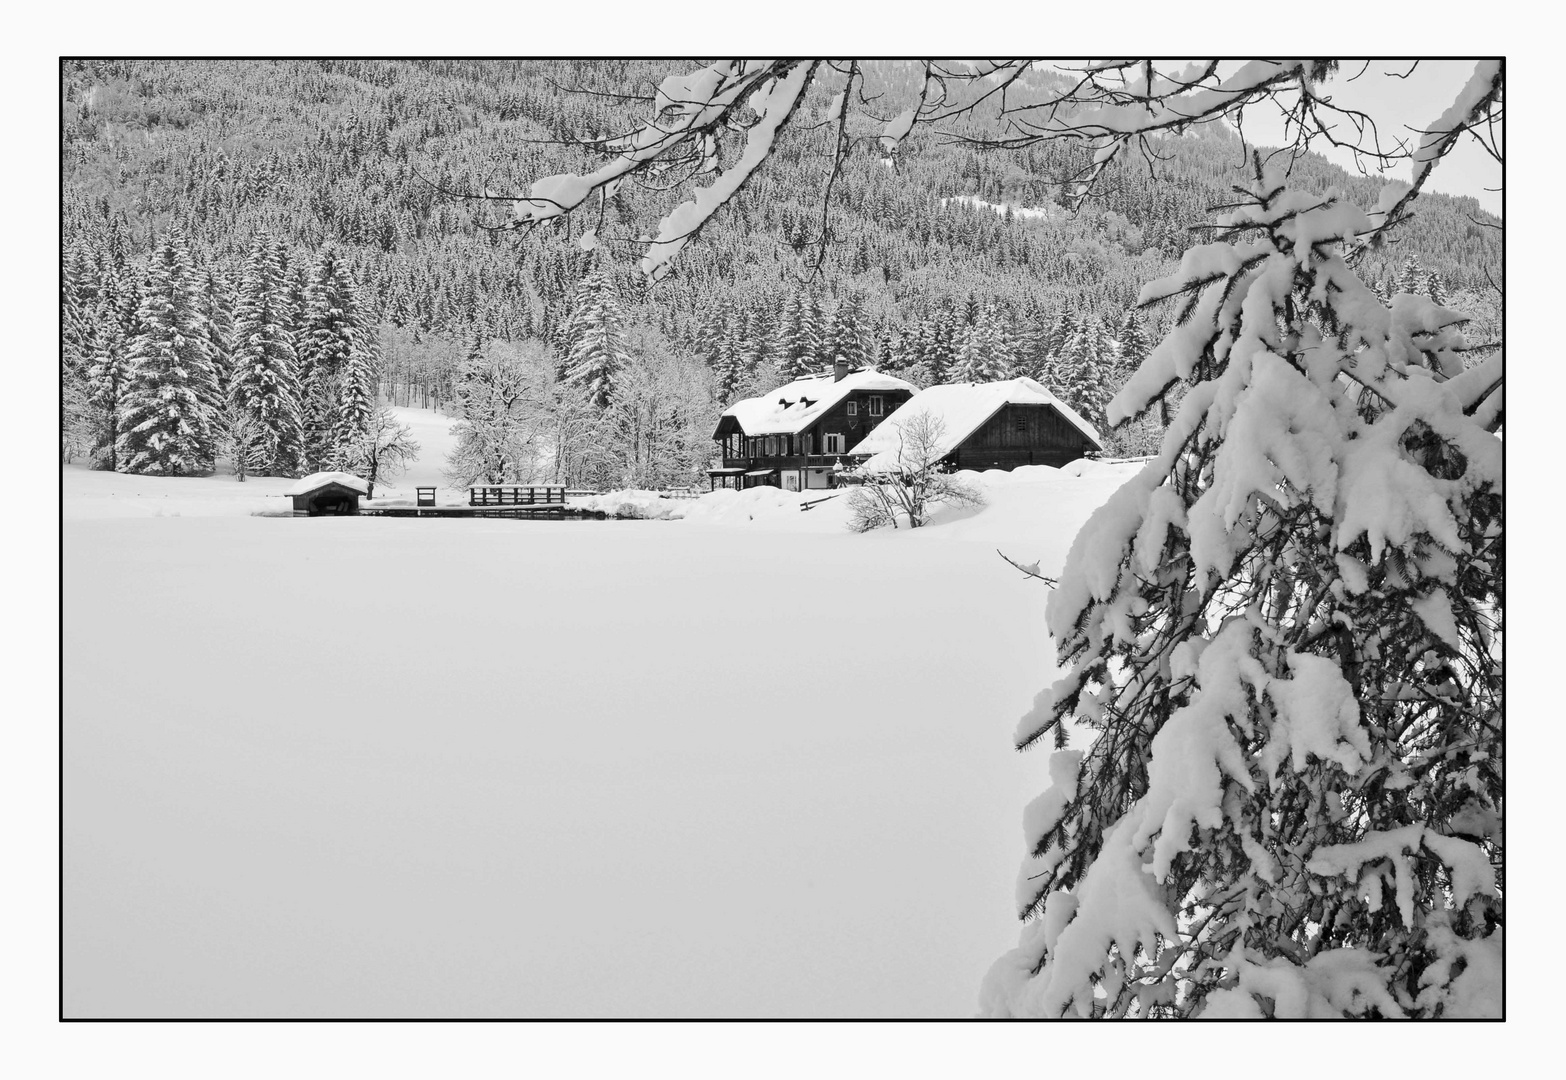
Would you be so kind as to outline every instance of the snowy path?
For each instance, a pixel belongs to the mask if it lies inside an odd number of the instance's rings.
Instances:
[[[971,1016],[984,970],[1017,939],[1011,908],[1024,805],[1045,783],[1045,757],[1010,750],[1015,720],[1049,678],[1041,589],[998,560],[977,516],[915,534],[788,533],[749,516],[740,524],[117,516],[80,470],[67,470],[64,619],[66,1015]],[[1055,499],[1049,535],[1021,554],[1057,567],[1082,515],[1113,486],[1077,481],[1077,500]],[[820,514],[787,517],[825,529]]]

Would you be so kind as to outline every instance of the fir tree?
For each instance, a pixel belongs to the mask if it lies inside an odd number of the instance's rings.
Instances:
[[[93,327],[83,310],[69,273],[62,270],[60,344],[60,427],[62,463],[69,463],[78,452],[91,447],[87,376],[95,348]]]
[[[330,245],[323,248],[311,267],[303,298],[302,336],[296,338],[304,465],[308,471],[320,470],[335,457],[332,438],[334,416],[341,391],[341,382],[361,330],[356,291],[350,272],[337,249]]]
[[[302,468],[303,440],[296,358],[292,333],[287,329],[290,315],[287,283],[270,237],[263,231],[253,241],[243,272],[235,314],[234,343],[230,396],[238,415],[248,419],[244,432],[234,432],[234,452],[243,455],[250,471],[290,475]]]
[[[1184,318],[1112,404],[1112,421],[1141,414],[1176,381],[1190,384],[1160,454],[1092,516],[1075,543],[1046,614],[1065,672],[1019,726],[1019,747],[1054,740],[1050,789],[1030,806],[1017,903],[1032,923],[986,979],[982,1005],[989,1015],[1436,1017],[1499,1007],[1501,962],[1502,463],[1493,370],[1463,369],[1454,315],[1427,302],[1384,307],[1346,264],[1343,251],[1374,228],[1364,211],[1291,190],[1255,156],[1256,180],[1211,244],[1188,251],[1177,274],[1143,293],[1181,301]],[[1066,750],[1068,725],[1091,734],[1084,750]]]
[[[216,382],[207,329],[201,310],[200,285],[187,253],[176,235],[163,241],[152,255],[137,314],[139,332],[130,347],[117,436],[116,465],[124,472],[164,475],[189,475],[209,471],[215,450],[214,418],[205,402],[208,390]]]
[[[1105,409],[1110,396],[1111,358],[1107,356],[1101,328],[1096,318],[1089,317],[1083,320],[1065,350],[1065,354],[1054,369],[1054,383],[1051,388],[1088,422],[1101,429],[1104,425]]]
[[[91,461],[92,467],[112,471],[117,468],[117,449],[122,398],[129,368],[129,344],[120,321],[110,312],[105,312],[106,317],[99,320],[94,349],[85,380],[86,394],[94,434]]]
[[[1405,262],[1403,269],[1397,280],[1396,291],[1402,293],[1423,294],[1427,280],[1427,276],[1417,256],[1410,256]]]
[[[624,319],[607,274],[601,270],[592,272],[582,280],[576,294],[572,319],[570,348],[565,364],[566,380],[581,386],[589,400],[600,407],[606,406],[611,398],[614,376],[628,360],[624,344]]]
[[[967,331],[962,349],[949,377],[954,381],[983,383],[1009,378],[1012,366],[1001,324],[1001,313],[992,303],[985,308],[976,322]]]
[[[1052,324],[1046,338],[1046,352],[1051,375],[1054,376],[1054,370],[1065,358],[1068,347],[1079,331],[1079,325],[1069,306],[1061,310]]]
[[[232,371],[233,330],[231,304],[228,292],[222,285],[213,271],[209,269],[202,276],[202,310],[207,322],[209,346],[214,363],[216,377],[208,404],[214,415],[221,413],[226,406],[228,395],[228,385]]]
[[[375,398],[379,364],[379,348],[372,335],[361,334],[351,355],[341,381],[341,389],[334,415],[332,440],[334,460],[338,467],[350,467],[354,458],[347,448],[361,446],[375,416]]]
[[[1136,310],[1128,311],[1120,328],[1118,353],[1120,366],[1125,371],[1134,372],[1146,357],[1149,349],[1140,314]]]
[[[827,333],[823,356],[834,363],[841,357],[853,371],[871,363],[870,349],[863,325],[863,301],[857,294],[853,294],[840,303],[834,315]]]

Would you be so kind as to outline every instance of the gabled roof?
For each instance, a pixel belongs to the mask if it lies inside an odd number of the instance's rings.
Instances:
[[[914,417],[929,412],[944,424],[938,450],[941,457],[948,455],[978,430],[1006,404],[1049,405],[1090,441],[1095,449],[1103,449],[1102,442],[1095,428],[1040,383],[1030,378],[1022,377],[998,382],[947,384],[930,387],[914,395],[850,451],[852,456],[871,455],[863,465],[869,471],[892,466],[899,448],[902,426]]]
[[[724,418],[732,417],[745,435],[796,434],[806,429],[849,394],[855,391],[888,391],[905,390],[911,394],[917,392],[917,387],[901,379],[869,369],[862,369],[835,381],[832,372],[806,377],[787,384],[768,394],[739,401],[723,413]]]
[[[290,496],[305,495],[334,483],[354,490],[361,494],[367,494],[369,489],[367,482],[351,474],[343,472],[319,472],[311,474],[300,479],[283,494]]]

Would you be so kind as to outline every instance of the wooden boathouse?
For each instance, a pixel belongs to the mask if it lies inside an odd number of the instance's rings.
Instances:
[[[370,487],[366,481],[346,472],[319,472],[301,478],[284,493],[293,499],[293,511],[296,516],[335,516],[360,513],[360,499],[367,496]]]

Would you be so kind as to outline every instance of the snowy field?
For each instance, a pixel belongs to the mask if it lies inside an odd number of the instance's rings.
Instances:
[[[796,494],[724,492],[688,503],[682,521],[303,519],[252,516],[282,507],[287,480],[161,479],[64,470],[64,1011],[69,1016],[968,1016],[984,972],[1018,937],[1012,906],[1024,804],[1046,786],[1046,757],[1010,749],[1017,718],[1051,677],[1042,583],[1025,580],[993,551],[1057,572],[1077,525],[1136,467],[1085,465],[1076,476],[1041,468],[988,478],[989,505],[919,530],[849,535],[839,499],[800,513]],[[437,482],[444,418],[400,410],[420,423],[425,459],[399,486]]]

